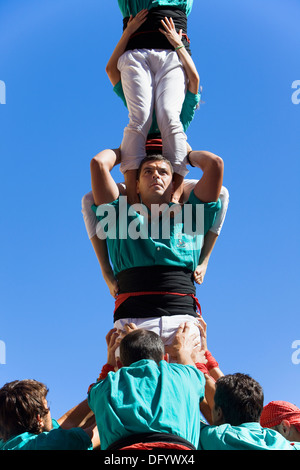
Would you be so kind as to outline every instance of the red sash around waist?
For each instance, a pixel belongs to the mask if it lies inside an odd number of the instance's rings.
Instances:
[[[142,292],[137,292],[123,293],[118,295],[115,302],[115,306],[114,313],[115,313],[122,303],[128,299],[128,298],[133,297],[144,295],[175,295],[183,297],[184,296],[189,296],[193,298],[196,304],[197,308],[197,313],[200,317],[202,315],[201,308],[200,304],[197,298],[194,294],[184,293],[169,292],[155,291],[146,291]]]

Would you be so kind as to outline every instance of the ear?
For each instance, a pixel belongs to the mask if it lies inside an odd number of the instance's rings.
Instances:
[[[220,425],[225,423],[223,412],[221,408],[221,407],[215,405],[215,403],[213,409],[212,413],[213,419],[213,424],[216,425]]]
[[[221,408],[222,407],[217,407],[216,410],[216,415],[219,421],[220,422],[224,422],[224,417],[223,412]]]
[[[44,422],[43,417],[42,419],[39,413],[37,416],[37,420],[39,428],[43,428],[44,424]]]
[[[291,428],[291,426],[288,420],[285,419],[280,423],[279,428],[281,430],[281,434],[286,438],[289,436]]]
[[[139,191],[139,180],[136,180],[136,190],[137,194],[141,193]]]

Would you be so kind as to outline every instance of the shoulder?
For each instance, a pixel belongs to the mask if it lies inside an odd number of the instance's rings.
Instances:
[[[221,201],[219,198],[217,201],[209,202],[205,202],[205,203],[198,198],[195,194],[194,189],[191,192],[188,201],[183,205],[190,204],[195,205],[199,204],[204,205],[204,209],[207,211],[214,211],[212,212],[218,211],[221,207]]]

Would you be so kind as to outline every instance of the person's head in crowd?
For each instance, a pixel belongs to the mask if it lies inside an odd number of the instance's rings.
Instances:
[[[52,430],[52,421],[46,397],[49,389],[43,383],[33,380],[16,380],[5,384],[0,390],[0,432],[1,438],[5,441],[11,437],[26,432],[37,434],[46,431]]]
[[[274,429],[284,436],[288,440],[294,442],[300,442],[300,409],[295,405],[291,403],[284,401],[272,401],[263,408],[260,420],[261,426],[265,428],[270,428]]]
[[[240,373],[230,375],[226,375],[218,379],[216,383],[216,389],[214,397],[214,406],[212,412],[213,425],[229,424],[233,426],[238,426],[244,423],[251,422],[259,422],[260,417],[263,407],[264,396],[262,386],[248,375]]]
[[[161,337],[152,331],[141,329],[136,329],[125,336],[120,343],[120,360],[123,366],[127,367],[133,363],[144,359],[153,360],[158,364],[164,358],[164,345]]]

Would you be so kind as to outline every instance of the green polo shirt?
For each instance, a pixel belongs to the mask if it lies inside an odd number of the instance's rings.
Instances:
[[[219,426],[213,426],[207,425],[201,422],[199,450],[295,450],[291,443],[284,438],[281,434],[274,430],[266,428],[262,428],[260,424],[256,422],[245,423],[239,426],[232,426],[228,424],[224,424]]]
[[[176,7],[184,11],[188,17],[192,9],[193,4],[193,0],[118,0],[118,4],[122,14],[124,18],[128,17],[132,14],[134,17],[140,11],[144,9],[149,9],[154,8],[162,6],[163,7]]]
[[[93,204],[92,208],[95,212],[100,223],[100,227],[97,226],[97,234],[100,235],[99,228],[104,230],[111,261],[115,275],[124,270],[136,267],[155,266],[179,266],[194,271],[198,265],[201,251],[204,241],[204,237],[213,224],[217,213],[221,206],[221,201],[206,203],[201,202],[192,191],[188,201],[181,206],[177,205],[176,209],[181,209],[175,218],[169,217],[174,204],[165,205],[165,211],[163,216],[154,218],[152,211],[150,219],[148,212],[140,213],[135,210],[136,205],[130,206],[127,202],[127,198],[123,196],[109,204],[105,204],[97,207]]]
[[[182,124],[184,132],[188,129],[193,119],[201,98],[201,94],[199,93],[195,94],[187,90],[183,104],[180,116],[180,120]],[[114,92],[116,93],[119,98],[121,98],[125,106],[127,107],[127,104],[122,85],[120,80],[113,88]],[[148,134],[156,134],[160,133],[160,131],[157,123],[155,110],[154,109],[151,127]]]
[[[82,428],[74,428],[66,430],[60,427],[56,420],[52,419],[53,428],[51,431],[38,434],[34,434],[26,432],[11,438],[5,442],[0,439],[0,450],[93,450],[92,442],[87,433]]]
[[[199,405],[205,394],[205,379],[203,374],[194,367],[189,365],[173,364],[162,361],[157,365],[154,360],[141,360],[127,367],[123,367],[116,372],[109,372],[106,378],[93,385],[89,392],[88,403],[95,415],[100,437],[101,449],[105,450],[109,445],[128,435],[151,432],[168,433],[177,435],[192,443],[196,448],[198,444],[200,428],[199,429],[200,414]]]

